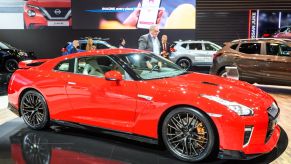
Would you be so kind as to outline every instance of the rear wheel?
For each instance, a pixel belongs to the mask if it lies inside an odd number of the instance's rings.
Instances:
[[[191,162],[195,162],[200,161],[205,159],[212,153],[215,148],[215,137],[214,130],[210,121],[205,115],[198,110],[192,108],[186,107],[180,107],[170,112],[166,117],[163,123],[162,130],[162,137],[166,147],[175,157],[181,160]]]
[[[224,69],[219,72],[219,76],[223,77],[227,77],[227,73],[225,69]]]
[[[25,123],[31,128],[37,130],[42,129],[48,126],[49,124],[49,114],[47,104],[44,98],[39,92],[32,90],[27,92],[23,95],[23,96],[21,100],[20,107],[21,114]]]
[[[6,70],[6,71],[10,72],[14,72],[17,68],[18,70],[18,61],[15,59],[7,59],[4,64],[4,66]]]
[[[177,61],[177,65],[178,65],[182,68],[186,70],[189,70],[192,65],[192,63],[190,59],[186,58],[182,58]]]

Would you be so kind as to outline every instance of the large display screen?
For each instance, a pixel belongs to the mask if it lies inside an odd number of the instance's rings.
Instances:
[[[56,28],[69,28],[72,26],[71,7],[71,0],[0,0],[0,29],[33,29]]]
[[[282,30],[283,30],[287,27],[291,26],[291,11],[281,11],[261,10],[250,10],[249,13],[249,38],[271,37],[277,37],[274,35]],[[290,31],[283,31],[284,33],[288,33]]]
[[[138,29],[136,28],[146,29],[153,24],[159,24],[160,28],[165,29],[196,29],[196,0],[72,0],[72,4],[73,28],[76,29]]]

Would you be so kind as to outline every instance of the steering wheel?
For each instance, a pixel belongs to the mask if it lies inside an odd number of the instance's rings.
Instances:
[[[150,74],[153,70],[158,69],[159,71],[160,67],[159,65],[154,65],[150,71]]]

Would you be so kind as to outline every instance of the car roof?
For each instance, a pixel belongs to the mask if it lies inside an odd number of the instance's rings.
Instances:
[[[177,41],[174,41],[174,43],[213,43],[213,42],[201,40],[181,40]]]
[[[269,41],[273,42],[271,41],[278,42],[291,42],[291,39],[277,38],[256,38],[252,39],[241,39],[233,40],[232,43],[241,42],[252,42],[265,41]]]
[[[112,49],[101,49],[89,51],[80,52],[62,56],[56,58],[50,59],[40,66],[42,70],[43,69],[46,69],[44,70],[50,69],[56,65],[58,63],[62,61],[71,59],[81,57],[97,56],[100,55],[100,56],[105,55],[120,55],[134,53],[150,53],[150,51],[141,50],[137,49],[123,48],[114,48]]]

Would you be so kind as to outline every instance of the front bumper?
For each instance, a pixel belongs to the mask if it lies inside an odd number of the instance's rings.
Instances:
[[[218,158],[223,159],[243,160],[249,160],[257,157],[268,153],[272,151],[273,149],[277,147],[277,144],[279,140],[280,136],[280,127],[277,125],[274,130],[269,140],[268,141],[265,145],[254,145],[250,147],[248,147],[244,150],[243,151],[235,150],[230,150],[220,149],[219,153],[218,154]],[[256,151],[254,154],[253,150],[257,150]]]

